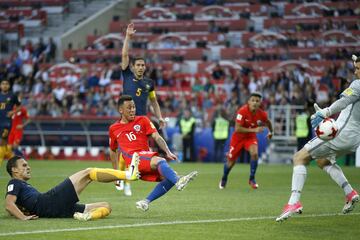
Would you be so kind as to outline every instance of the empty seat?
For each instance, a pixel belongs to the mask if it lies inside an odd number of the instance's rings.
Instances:
[[[77,155],[81,157],[84,157],[86,153],[86,147],[78,147],[77,150]]]
[[[100,148],[96,147],[92,147],[90,150],[90,154],[93,158],[94,157],[98,156],[100,152]]]
[[[62,149],[58,146],[52,146],[51,148],[51,152],[54,156],[58,156],[60,152],[60,149]]]
[[[64,153],[66,157],[70,157],[73,153],[73,147],[64,147]]]
[[[38,146],[38,153],[40,156],[44,156],[47,150],[48,149],[44,146],[40,146],[39,148]]]

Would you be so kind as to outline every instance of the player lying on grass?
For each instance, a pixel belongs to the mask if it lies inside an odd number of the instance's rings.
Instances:
[[[72,175],[55,187],[45,193],[41,193],[26,182],[31,178],[31,168],[26,160],[19,156],[15,156],[8,160],[6,168],[11,178],[7,186],[5,205],[6,210],[12,215],[18,219],[23,220],[30,220],[39,218],[66,218],[73,217],[78,220],[87,220],[103,218],[110,214],[111,210],[110,204],[106,202],[100,202],[85,204],[78,204],[80,194],[92,181],[105,182],[112,182],[120,179],[125,180],[137,180],[139,176],[138,168],[139,160],[137,156],[133,157],[130,166],[131,171],[124,171],[102,168],[89,168],[80,171]]]
[[[118,108],[121,118],[115,123],[110,126],[109,132],[110,157],[113,162],[117,161],[119,152],[121,153],[128,166],[132,157],[138,154],[140,158],[139,171],[141,176],[141,180],[153,182],[159,182],[152,192],[148,195],[146,199],[137,202],[136,207],[146,212],[149,207],[149,203],[160,197],[166,193],[175,185],[178,191],[183,190],[188,183],[196,177],[197,173],[195,170],[187,175],[181,177],[177,175],[164,158],[158,156],[158,153],[150,151],[148,141],[149,135],[153,138],[161,149],[166,153],[166,158],[170,160],[177,160],[177,158],[169,149],[164,139],[160,136],[155,127],[146,116],[135,116],[136,108],[133,99],[130,95],[122,95],[118,101]]]
[[[353,189],[344,175],[341,168],[335,163],[336,157],[351,152],[355,152],[360,145],[360,127],[359,129],[360,120],[360,58],[353,58],[354,62],[356,79],[350,85],[347,89],[342,92],[341,98],[336,101],[329,107],[321,109],[315,104],[316,113],[312,115],[311,120],[312,127],[315,129],[323,119],[332,115],[341,112],[336,121],[339,131],[338,135],[333,139],[329,141],[324,141],[318,138],[312,139],[299,151],[294,155],[293,160],[294,166],[293,170],[291,194],[290,198],[283,211],[276,221],[281,221],[285,220],[296,213],[301,213],[303,208],[300,199],[301,192],[305,183],[307,172],[305,167],[311,160],[316,159],[320,164],[323,170],[328,173],[333,180],[343,189],[346,197],[345,204],[342,211],[345,214],[353,210],[355,203],[359,201],[359,194]]]

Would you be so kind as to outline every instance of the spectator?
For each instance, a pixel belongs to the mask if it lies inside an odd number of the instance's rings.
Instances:
[[[223,162],[224,158],[224,147],[225,143],[228,138],[229,134],[230,121],[227,118],[226,110],[224,108],[220,108],[216,113],[215,116],[216,116],[213,122],[212,127],[214,142],[214,149],[215,149],[214,153],[213,162]]]
[[[214,68],[212,72],[212,76],[215,80],[219,80],[224,78],[225,77],[225,73],[219,63],[217,63]]]
[[[189,109],[185,109],[183,115],[180,120],[179,124],[180,128],[180,131],[182,135],[183,151],[183,161],[194,161],[196,160],[194,144],[195,123],[195,119],[192,117],[192,113]]]
[[[113,71],[112,70],[109,65],[109,63],[105,63],[104,69],[103,70],[100,75],[99,85],[102,87],[109,85],[111,82],[111,76]]]
[[[46,62],[51,62],[55,60],[57,47],[52,37],[50,37],[47,45],[45,49],[46,58]]]
[[[74,98],[73,104],[71,105],[70,110],[69,112],[70,116],[81,116],[83,114],[84,110],[83,104],[80,102],[78,98]]]

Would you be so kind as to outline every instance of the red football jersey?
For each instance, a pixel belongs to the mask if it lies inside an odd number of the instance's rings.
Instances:
[[[20,110],[16,111],[12,116],[12,129],[19,130],[16,127],[21,124],[23,124],[23,120],[25,120],[29,118],[28,113],[25,107],[21,107]]]
[[[148,135],[149,135],[157,131],[155,127],[146,116],[136,116],[134,121],[125,124],[118,121],[109,127],[109,145],[111,149],[115,151],[119,146],[121,152],[125,152],[131,154],[134,152],[144,151],[148,151],[150,150],[148,142]]]
[[[246,104],[239,108],[239,109],[237,113],[236,120],[236,122],[245,128],[255,128],[259,126],[263,126],[265,122],[269,121],[268,120],[268,117],[266,112],[261,109],[258,109],[255,113],[251,113],[248,104]],[[240,140],[246,138],[256,138],[256,133],[242,133],[234,132],[234,137],[235,137]]]

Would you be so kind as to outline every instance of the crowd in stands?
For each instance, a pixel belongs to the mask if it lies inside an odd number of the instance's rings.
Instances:
[[[234,41],[228,38],[229,29],[218,25],[216,21],[209,20],[206,35],[214,34],[214,41],[210,42],[208,38],[200,38],[187,39],[185,44],[178,38],[169,37],[157,42],[148,41],[149,34],[136,33],[139,37],[132,41],[132,49],[139,49],[145,57],[148,67],[146,75],[155,81],[160,105],[164,116],[176,116],[180,109],[191,108],[195,117],[202,119],[204,124],[209,124],[213,112],[224,106],[232,119],[239,105],[245,103],[250,93],[258,90],[264,94],[264,108],[268,109],[269,105],[302,105],[307,101],[315,101],[326,106],[336,99],[352,77],[353,67],[350,55],[360,51],[358,38],[353,44],[345,38],[360,31],[360,8],[350,8],[346,3],[342,9],[326,9],[321,13],[323,17],[336,16],[350,16],[356,19],[355,24],[329,20],[321,21],[316,25],[309,23],[300,23],[286,30],[273,27],[269,28],[274,34],[263,34],[260,38],[250,39],[256,34],[250,24],[244,34],[250,34],[247,41],[243,35],[242,41]],[[102,64],[100,70],[93,70],[85,68],[80,72],[69,70],[53,78],[51,67],[54,63],[56,46],[50,38],[46,44],[42,38],[34,45],[30,42],[20,47],[9,62],[2,61],[0,67],[0,78],[10,78],[14,92],[22,96],[23,104],[26,105],[31,116],[48,116],[55,117],[70,116],[74,117],[88,115],[103,117],[108,116],[119,116],[115,107],[117,95],[112,92],[112,85],[121,82],[121,72],[119,66],[121,41],[109,39],[99,43],[90,42],[84,50],[115,50],[119,54],[109,58],[98,56],[94,62],[76,55],[68,60],[73,64]],[[150,54],[147,50],[160,49],[176,49],[185,47],[206,49],[211,44],[225,48],[244,48],[248,50],[245,57],[237,60],[252,63],[242,65],[241,69],[226,67],[220,64],[220,57],[205,54],[197,61],[201,63],[215,64],[215,67],[202,73],[193,73],[186,77],[181,73],[189,73],[191,68],[184,57],[176,55],[172,57],[170,67],[166,66],[169,62],[156,52]],[[323,47],[324,46],[338,46],[335,51],[325,53],[313,52],[304,60],[330,60],[334,63],[324,65],[319,76],[306,67],[298,65],[293,65],[265,75],[257,66],[257,62],[299,59],[288,49],[292,47],[303,48]],[[238,18],[249,19],[254,14],[275,18],[284,16],[286,10],[269,2],[260,6],[259,12],[243,12]],[[205,0],[199,1],[184,1],[179,5],[204,6],[216,4],[223,5],[228,1]],[[156,1],[151,7],[176,7],[176,1]],[[326,37],[319,34],[328,31],[342,31],[349,34]],[[283,48],[283,53],[269,53],[270,48]],[[194,19],[190,12],[187,16],[178,14],[178,19]],[[138,8],[147,8],[151,6],[138,4]],[[311,12],[315,16],[319,16],[319,12]],[[351,43],[343,47],[342,43]]]

